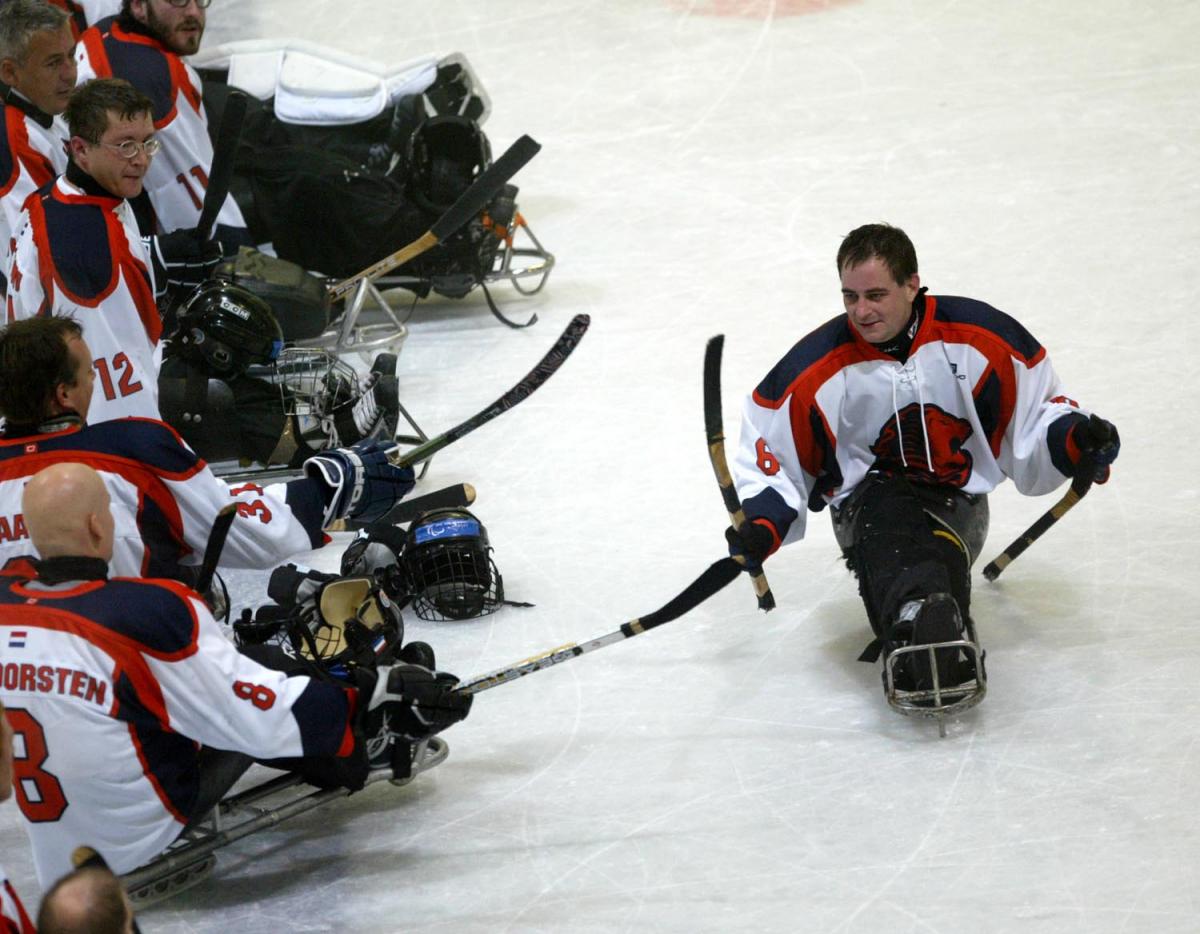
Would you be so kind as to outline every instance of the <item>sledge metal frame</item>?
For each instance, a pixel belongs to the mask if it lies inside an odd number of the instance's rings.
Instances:
[[[889,706],[903,715],[937,720],[941,738],[946,736],[946,719],[961,714],[979,704],[986,695],[987,683],[984,655],[977,642],[973,623],[967,621],[965,638],[943,642],[903,646],[896,648],[884,658],[885,694]],[[897,689],[895,681],[895,666],[902,657],[916,653],[928,653],[933,680],[933,689],[913,690]],[[974,665],[976,676],[968,681],[950,686],[941,686],[934,652],[945,649],[957,649],[967,653]]]
[[[285,773],[250,788],[225,797],[208,816],[186,831],[159,856],[147,864],[120,877],[134,905],[142,908],[173,896],[199,883],[211,873],[216,861],[215,851],[252,834],[351,794],[346,788],[315,789],[294,773]],[[407,785],[418,775],[435,767],[447,758],[449,749],[445,741],[436,735],[414,746],[412,774],[404,779],[393,778],[390,767],[369,773],[366,786],[385,781],[397,786]],[[260,806],[260,802],[292,790],[300,791],[284,803],[273,806]]]
[[[411,312],[401,312],[383,292],[388,290],[429,285],[428,279],[419,276],[386,274],[374,279],[364,278],[347,299],[342,313],[334,316],[329,326],[318,336],[293,342],[296,347],[322,350],[340,356],[357,353],[365,357],[372,352],[385,351],[398,354],[409,333],[406,322]],[[514,204],[514,216],[509,226],[489,229],[489,233],[502,241],[502,248],[496,251],[492,267],[484,276],[482,285],[506,280],[522,296],[534,296],[543,289],[556,263],[554,255],[546,250]],[[531,245],[517,246],[517,232],[522,232]],[[415,292],[408,295],[414,305],[419,299]],[[340,280],[326,279],[327,287]]]

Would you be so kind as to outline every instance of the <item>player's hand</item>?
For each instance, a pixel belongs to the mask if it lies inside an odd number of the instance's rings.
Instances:
[[[155,255],[165,272],[166,282],[172,287],[182,287],[198,285],[210,278],[222,260],[223,252],[221,242],[209,239],[201,239],[198,230],[191,228],[178,230],[152,238]]]
[[[400,447],[395,442],[368,439],[345,448],[334,449],[311,457],[304,464],[305,473],[322,481],[329,494],[325,525],[338,518],[352,517],[363,522],[373,522],[387,514],[395,504],[411,491],[415,483],[415,473],[411,467],[396,467],[388,457]]]
[[[1120,438],[1115,425],[1093,413],[1086,422],[1080,420],[1071,428],[1071,437],[1080,454],[1079,464],[1089,463],[1094,465],[1096,483],[1103,484],[1109,479],[1112,464],[1118,456],[1120,448]]]
[[[454,675],[411,664],[397,664],[377,669],[378,677],[367,708],[368,718],[373,714],[386,713],[390,714],[389,727],[393,733],[414,742],[427,738],[466,718],[472,706],[473,695],[455,692],[458,680]]]
[[[764,560],[773,552],[777,539],[764,519],[753,521],[745,521],[740,530],[731,526],[726,529],[725,536],[728,543],[730,556],[744,565],[748,571],[760,570]]]

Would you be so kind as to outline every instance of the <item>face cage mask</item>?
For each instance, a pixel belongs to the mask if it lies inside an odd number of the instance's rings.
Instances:
[[[491,556],[491,549],[478,544],[458,543],[451,541],[408,550],[404,557],[404,566],[411,597],[410,608],[421,620],[438,621],[473,619],[491,614],[504,602],[502,578]]]
[[[300,657],[319,664],[332,675],[346,675],[350,666],[371,665],[389,648],[400,644],[404,632],[399,610],[370,578],[343,578],[325,584],[316,603],[308,605],[293,621],[287,633],[287,638]]]
[[[361,440],[388,433],[388,414],[377,396],[378,373],[360,374],[339,358],[324,351],[289,347],[282,351],[274,366],[251,368],[251,374],[277,386],[298,447],[315,452],[349,445]]]

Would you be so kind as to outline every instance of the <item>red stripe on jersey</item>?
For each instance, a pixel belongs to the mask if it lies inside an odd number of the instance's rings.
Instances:
[[[847,366],[873,358],[877,352],[870,345],[856,339],[855,344],[842,344],[799,374],[777,400],[770,400],[760,395],[756,389],[753,395],[754,402],[764,408],[777,409],[788,403],[792,435],[797,441],[796,453],[802,467],[809,475],[816,477],[822,475],[825,461],[825,450],[819,443],[809,424],[810,414],[815,413],[824,427],[825,440],[836,450],[837,441],[816,401],[816,393],[822,385]]]
[[[92,26],[82,34],[79,41],[84,47],[89,62],[97,77],[107,78],[112,76],[112,69],[103,42],[103,37],[98,28]]]
[[[143,774],[151,786],[163,807],[176,821],[185,826],[188,822],[188,818],[180,813],[175,807],[166,793],[156,775],[142,747],[134,726],[131,722],[127,727],[131,743]]]
[[[183,554],[190,554],[191,550],[184,540],[182,515],[177,502],[165,484],[164,479],[186,479],[190,474],[182,477],[156,474],[140,463],[115,456],[83,451],[70,451],[70,460],[92,467],[99,472],[115,474],[126,480],[138,490],[139,498],[136,518],[140,527],[144,506],[143,497],[149,497],[166,518],[171,538],[184,549]],[[57,450],[47,450],[0,462],[0,480],[32,476],[40,470],[63,460],[65,452]]]
[[[58,174],[47,157],[31,145],[29,138],[25,115],[16,107],[4,107],[5,129],[13,164],[13,171],[0,189],[0,197],[6,196],[20,176],[21,169],[23,166],[33,182],[35,189],[41,187],[54,179]]]
[[[6,916],[0,916],[0,922],[4,926],[0,929],[6,934],[37,934],[36,929],[24,908],[23,904],[9,881],[5,879],[4,888],[9,900],[16,910],[18,915],[17,919]]]

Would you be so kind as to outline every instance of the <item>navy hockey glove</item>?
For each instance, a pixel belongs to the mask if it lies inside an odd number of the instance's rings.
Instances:
[[[1080,455],[1076,464],[1090,463],[1095,466],[1095,483],[1104,484],[1109,478],[1112,464],[1118,456],[1120,448],[1120,438],[1115,425],[1093,413],[1087,421],[1079,421],[1071,429],[1070,438]]]
[[[170,287],[179,288],[197,285],[209,279],[222,259],[223,251],[221,243],[214,240],[201,240],[196,229],[178,229],[168,234],[152,237],[152,252],[157,272]]]
[[[387,715],[387,726],[391,733],[415,742],[433,735],[466,718],[472,706],[473,695],[456,693],[457,678],[453,675],[410,664],[397,664],[390,666],[381,666],[377,671],[378,677],[367,706],[368,723],[381,715]]]
[[[386,515],[396,503],[411,491],[415,484],[414,470],[410,467],[396,467],[389,461],[389,455],[400,447],[395,442],[368,439],[345,448],[333,449],[314,456],[304,462],[304,473],[323,482],[328,493],[324,525],[338,518],[354,518],[366,523],[375,521]]]
[[[725,536],[728,543],[730,556],[742,563],[749,572],[761,569],[762,563],[776,548],[777,537],[765,520],[745,521],[740,530],[731,526],[726,529]]]

